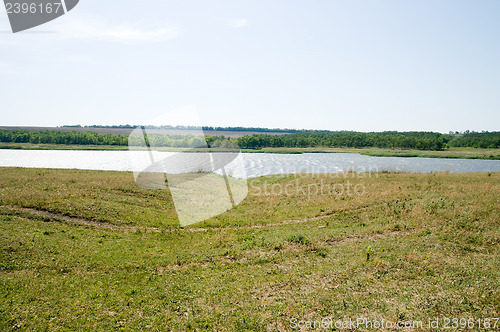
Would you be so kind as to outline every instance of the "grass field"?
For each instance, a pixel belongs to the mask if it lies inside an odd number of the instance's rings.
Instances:
[[[139,189],[128,172],[0,168],[0,330],[138,330],[291,331],[291,319],[312,320],[328,317],[337,320],[364,318],[397,321],[454,318],[494,318],[500,316],[500,173],[449,174],[361,173],[273,176],[249,180],[249,195],[238,207],[221,215],[190,227],[180,229],[168,191]]]
[[[243,150],[247,152],[284,153],[358,153],[364,155],[384,157],[409,157],[432,158],[472,159],[500,160],[500,149],[461,148],[451,148],[441,151],[428,151],[412,149],[393,149],[371,148],[323,148],[320,147],[316,148],[265,148],[261,150],[255,150],[251,151]]]
[[[410,150],[391,150],[369,149],[361,154],[373,156],[406,157],[437,158],[444,158],[467,159],[477,159],[496,160],[500,160],[500,149],[490,149],[468,148],[451,148],[441,151],[432,151]]]
[[[249,153],[272,153],[291,154],[314,153],[357,153],[370,156],[391,157],[410,157],[433,158],[473,159],[500,160],[500,149],[459,148],[451,148],[441,151],[426,151],[410,149],[406,150],[400,149],[360,148],[319,148],[265,148],[256,150],[254,149],[243,149],[242,152]],[[94,145],[75,145],[53,144],[10,143],[0,143],[0,149],[48,150],[128,150],[128,146]],[[171,151],[175,152],[186,151],[186,149],[180,148],[161,148],[160,151]],[[207,151],[199,149],[189,149],[189,151]]]

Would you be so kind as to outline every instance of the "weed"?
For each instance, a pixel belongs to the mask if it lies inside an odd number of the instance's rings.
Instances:
[[[303,234],[299,234],[297,235],[292,235],[286,238],[286,241],[293,243],[301,244],[302,245],[306,245],[310,244],[310,242]]]

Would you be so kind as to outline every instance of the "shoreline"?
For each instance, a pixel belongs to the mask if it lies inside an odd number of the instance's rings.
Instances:
[[[441,151],[435,151],[408,149],[409,150],[395,149],[371,148],[339,148],[320,147],[316,148],[273,148],[251,149],[241,149],[241,152],[246,153],[292,154],[317,153],[357,153],[363,155],[377,157],[401,157],[410,158],[414,157],[423,158],[463,159],[500,160],[500,149],[453,148]],[[128,146],[96,145],[69,145],[47,144],[15,143],[0,143],[0,150],[78,150],[101,151],[129,151]],[[166,147],[157,151],[174,152],[204,152],[207,150],[199,149],[194,149],[174,148]],[[232,152],[230,151],[219,151],[220,152]]]

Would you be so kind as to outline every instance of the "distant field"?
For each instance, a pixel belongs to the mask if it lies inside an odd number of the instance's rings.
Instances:
[[[91,128],[69,127],[28,127],[22,126],[18,127],[10,126],[0,126],[0,130],[32,130],[36,131],[45,130],[68,131],[87,132],[94,132],[102,134],[130,135],[133,129],[125,128]],[[288,133],[278,132],[269,132],[247,131],[210,131],[208,130],[203,133],[210,136],[221,136],[236,138],[248,135],[258,134],[281,135],[285,135]],[[194,130],[166,129],[148,129],[149,134],[178,135],[198,135],[200,131]]]
[[[240,206],[219,216],[185,229],[179,228],[169,191],[139,189],[129,172],[0,168],[0,330],[148,330],[291,331],[291,319],[312,320],[328,317],[337,320],[363,318],[396,321],[421,320],[425,322],[430,318],[494,318],[500,316],[500,203],[500,173],[448,174],[362,173],[272,176],[249,180],[250,193]]]

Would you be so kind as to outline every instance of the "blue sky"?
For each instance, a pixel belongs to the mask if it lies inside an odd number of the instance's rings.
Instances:
[[[12,35],[5,11],[0,11],[0,125],[129,124],[149,124],[157,115],[190,105],[196,105],[204,125],[227,126],[246,126],[369,131],[396,130],[427,130],[444,132],[459,130],[500,130],[500,1],[424,1],[394,0],[339,1],[327,0],[168,1],[162,0],[128,1],[81,0],[77,7],[57,20],[25,32]]]

